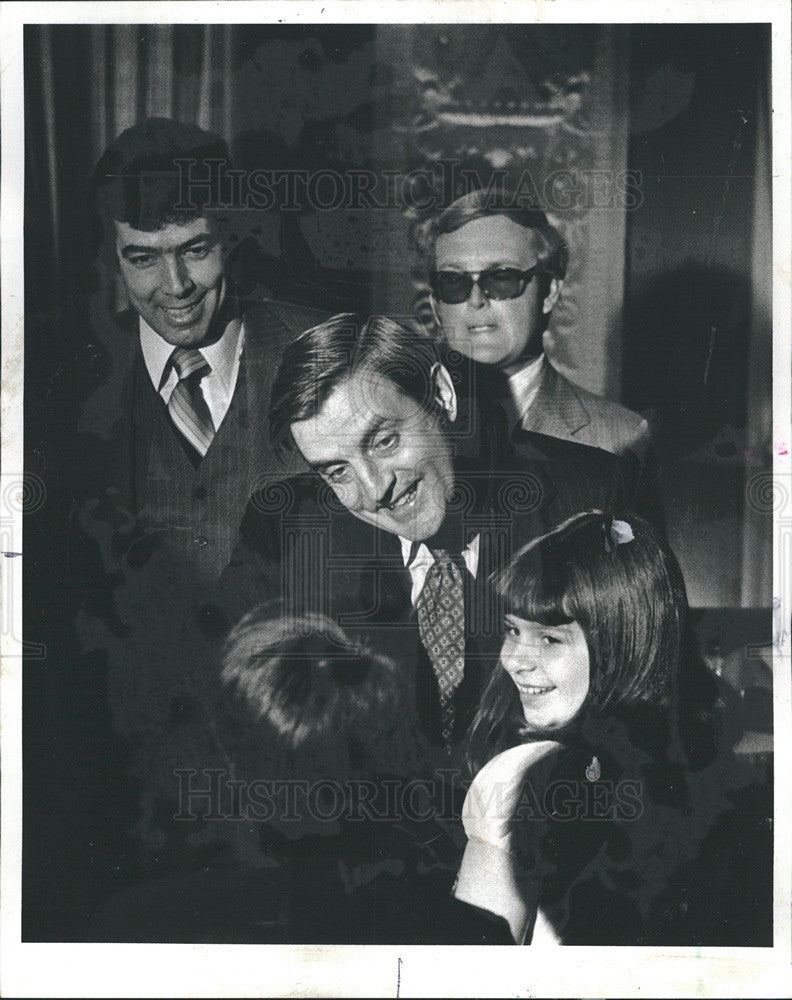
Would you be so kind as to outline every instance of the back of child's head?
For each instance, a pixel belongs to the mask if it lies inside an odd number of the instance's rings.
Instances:
[[[247,767],[267,769],[270,777],[324,778],[342,781],[351,776],[376,771],[411,773],[416,767],[416,737],[413,714],[404,679],[392,661],[352,641],[342,628],[323,615],[282,616],[269,604],[250,611],[230,633],[224,650],[222,676],[224,696],[221,714],[225,740],[244,752]]]
[[[687,608],[684,583],[675,557],[650,525],[633,514],[617,520],[597,509],[579,513],[524,547],[492,581],[504,613],[550,626],[575,622],[582,628],[588,645],[590,672],[589,691],[582,711],[621,712],[646,708],[666,711],[673,703],[680,661],[682,634]],[[496,667],[471,728],[470,755],[478,766],[499,751],[522,723],[522,712],[514,683],[501,667]]]

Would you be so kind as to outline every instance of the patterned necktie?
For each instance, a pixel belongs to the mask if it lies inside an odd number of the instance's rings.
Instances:
[[[213,438],[215,430],[212,417],[200,386],[201,379],[211,371],[211,366],[197,349],[176,348],[171,356],[170,361],[179,379],[171,394],[168,404],[168,410],[174,425],[201,457],[205,455]]]
[[[428,572],[416,606],[421,639],[430,657],[439,686],[441,711],[441,726],[445,743],[450,746],[454,719],[452,696],[464,677],[465,644],[464,581],[462,571],[446,550],[433,550],[434,562]]]

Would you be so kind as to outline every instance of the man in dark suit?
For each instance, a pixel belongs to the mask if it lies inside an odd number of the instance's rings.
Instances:
[[[440,753],[458,751],[497,652],[502,627],[497,607],[485,584],[489,574],[517,548],[559,520],[587,507],[606,507],[625,502],[616,458],[601,451],[527,432],[496,467],[465,461],[457,454],[457,401],[453,383],[432,342],[383,317],[361,318],[344,313],[306,332],[286,347],[273,388],[269,428],[280,450],[298,449],[313,473],[269,485],[254,495],[242,522],[240,541],[220,582],[220,600],[231,623],[254,604],[277,597],[296,614],[318,611],[398,661],[413,691],[423,731]]]
[[[96,494],[96,472],[103,474],[103,486],[115,488],[116,503],[132,514],[149,545],[167,542],[208,582],[214,582],[229,558],[231,545],[257,476],[277,464],[268,442],[266,416],[271,385],[283,345],[321,318],[317,312],[268,299],[245,303],[227,275],[227,220],[231,216],[230,159],[224,140],[196,127],[167,119],[149,119],[123,132],[105,151],[94,173],[96,205],[102,228],[104,255],[119,278],[132,308],[115,325],[115,371],[85,408],[81,441],[94,466],[85,485]],[[109,428],[96,415],[98,405]]]

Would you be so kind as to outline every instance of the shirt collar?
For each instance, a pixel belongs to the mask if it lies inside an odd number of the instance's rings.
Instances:
[[[405,567],[411,571],[422,566],[430,567],[435,561],[431,551],[425,543],[406,539],[398,535],[401,548],[402,556]],[[468,544],[462,554],[469,569],[471,561],[469,557],[473,556],[477,564],[480,541],[478,533]]]
[[[213,344],[201,347],[200,351],[210,365],[213,373],[227,391],[233,388],[232,384],[235,370],[235,363],[244,343],[244,328],[241,318],[235,317],[228,324],[221,338]],[[139,321],[139,331],[141,348],[145,364],[153,385],[159,391],[163,383],[167,364],[175,348],[166,341],[150,327],[141,315]]]
[[[416,563],[420,553],[422,562],[425,557],[421,551],[422,549],[428,554],[428,548],[421,542],[411,540],[398,536],[401,547],[403,561],[406,568],[411,569]],[[429,555],[431,559],[431,553]]]
[[[223,335],[219,340],[212,344],[201,348],[201,352],[210,365],[214,374],[220,381],[227,392],[233,391],[234,386],[235,362],[242,348],[244,340],[244,327],[241,318],[235,316],[227,325]]]
[[[145,364],[153,385],[158,392],[164,379],[165,368],[174,349],[173,345],[169,344],[152,329],[140,315],[139,320],[139,333],[142,352]]]
[[[516,402],[521,413],[525,411],[533,400],[538,390],[541,378],[545,356],[543,353],[526,363],[520,370],[508,377],[512,397]]]

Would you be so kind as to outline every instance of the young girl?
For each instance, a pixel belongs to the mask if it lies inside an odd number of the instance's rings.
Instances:
[[[733,777],[731,749],[719,743],[712,691],[693,660],[682,652],[687,605],[683,580],[674,556],[642,519],[614,520],[598,510],[576,515],[523,549],[494,583],[505,610],[505,634],[499,661],[470,730],[469,759],[475,776],[462,811],[469,840],[455,890],[457,897],[506,917],[517,942],[593,944],[733,944],[738,923],[746,945],[768,931],[770,906],[767,880],[745,870],[745,825],[758,819],[727,796]],[[698,697],[709,690],[708,704]]]

